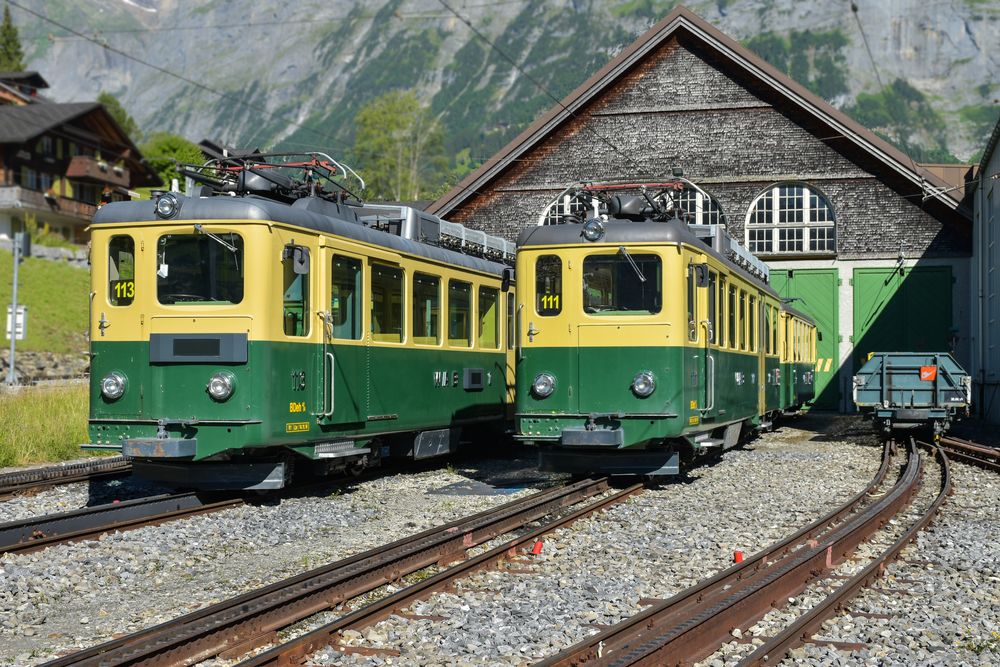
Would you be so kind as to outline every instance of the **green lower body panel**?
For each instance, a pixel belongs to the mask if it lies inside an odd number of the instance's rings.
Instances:
[[[681,441],[695,447],[717,445],[715,435],[729,425],[757,419],[760,384],[757,356],[691,347],[582,347],[578,348],[531,348],[523,350],[517,369],[517,394],[516,431],[518,439],[543,446],[571,449],[582,455],[599,451],[646,450],[667,450]],[[555,377],[555,390],[546,398],[532,394],[533,379],[543,371]],[[655,379],[655,389],[647,397],[638,396],[632,383],[637,374],[649,371]]]
[[[505,416],[505,353],[370,345],[318,345],[250,341],[244,363],[228,364],[177,362],[151,363],[148,342],[113,343],[96,341],[91,345],[90,442],[104,447],[129,444],[134,455],[150,459],[229,460],[248,455],[276,456],[289,451],[318,461],[368,449],[369,441],[386,435],[451,429],[486,422],[500,422]],[[224,371],[231,374],[235,388],[228,400],[216,401],[206,391],[211,375]],[[101,395],[101,379],[114,370],[126,378],[125,394],[112,402]],[[156,441],[172,443],[169,448],[156,448]]]

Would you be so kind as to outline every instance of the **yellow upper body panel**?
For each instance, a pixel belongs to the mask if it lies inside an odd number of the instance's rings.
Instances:
[[[558,246],[533,245],[519,250],[517,263],[520,342],[526,350],[533,347],[616,346],[624,347],[669,346],[708,347],[753,355],[765,348],[766,335],[775,333],[770,319],[763,319],[765,305],[776,309],[779,301],[711,254],[685,244],[644,242],[626,245],[593,243]],[[631,289],[643,291],[643,306],[628,310],[592,308],[593,301],[601,302],[601,293],[614,291],[600,265],[613,260],[619,263],[626,278],[630,278],[631,263],[641,264],[645,279]],[[702,284],[696,279],[695,264],[708,267]],[[729,290],[734,290],[730,301]]]
[[[321,344],[335,299],[331,268],[336,257],[357,262],[364,299],[358,313],[360,325],[355,336],[335,341],[341,344],[377,344],[475,350],[503,348],[508,308],[492,296],[501,287],[501,277],[424,257],[398,253],[389,248],[274,222],[251,220],[175,221],[98,224],[91,227],[91,335],[93,341],[145,341],[151,333],[246,333],[249,340]],[[241,294],[234,290],[230,302],[195,301],[194,295],[165,295],[158,293],[158,273],[168,276],[185,268],[171,265],[171,257],[165,257],[162,240],[169,235],[195,235],[194,224],[201,225],[199,233],[220,238],[229,244],[241,243]],[[441,316],[449,311],[449,284],[454,281],[468,286],[469,299],[463,304],[469,335],[451,345],[447,336],[438,336],[436,340],[413,335],[413,274],[436,277],[442,285],[438,305]],[[373,333],[372,283],[373,271],[390,269],[403,277],[392,305],[404,314],[396,336]],[[297,295],[301,321],[289,327],[288,259],[282,256],[288,243],[307,249],[309,266],[304,295]],[[472,314],[493,306],[482,314],[479,328],[473,325]],[[127,266],[119,257],[127,241]]]

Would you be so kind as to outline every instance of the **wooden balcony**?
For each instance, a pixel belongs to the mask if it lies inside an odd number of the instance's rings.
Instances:
[[[130,175],[129,170],[123,167],[111,165],[106,161],[98,160],[93,157],[82,155],[72,157],[66,171],[67,178],[83,182],[99,185],[108,185],[126,188],[130,186]]]
[[[39,191],[30,190],[15,186],[13,187],[0,187],[0,210],[19,209],[24,209],[51,214],[77,222],[89,223],[97,209],[96,205],[56,196],[47,195]]]

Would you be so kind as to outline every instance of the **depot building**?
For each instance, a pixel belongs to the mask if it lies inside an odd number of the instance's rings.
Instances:
[[[719,223],[771,267],[771,284],[790,304],[814,317],[819,328],[816,408],[852,411],[851,378],[871,351],[950,351],[968,368],[970,353],[970,305],[971,209],[962,203],[963,168],[919,164],[682,6],[663,19],[427,210],[438,216],[511,239],[525,226],[558,222],[572,204],[557,197],[571,183],[625,178],[662,180],[678,173],[699,186],[678,194],[679,202],[696,224]]]

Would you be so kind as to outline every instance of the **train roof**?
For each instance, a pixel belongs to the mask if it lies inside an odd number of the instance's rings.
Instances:
[[[745,280],[755,285],[775,298],[780,300],[780,295],[769,285],[739,266],[699,238],[684,222],[676,219],[663,222],[645,221],[639,222],[614,218],[609,218],[605,224],[605,237],[599,242],[604,244],[655,243],[680,243],[693,246],[725,263],[729,269]],[[561,245],[587,245],[586,241],[582,240],[582,225],[573,223],[561,223],[563,224],[535,226],[522,230],[517,240],[518,248],[534,246]]]
[[[428,259],[485,273],[499,275],[508,267],[503,264],[435,245],[410,239],[369,226],[358,213],[366,213],[364,208],[313,197],[304,197],[290,204],[257,195],[192,197],[171,193],[178,201],[177,213],[168,219],[156,215],[154,201],[148,200],[110,203],[101,207],[94,216],[92,224],[97,225],[154,222],[165,224],[175,224],[188,221],[219,220],[277,222],[391,249],[401,253],[423,257]]]

